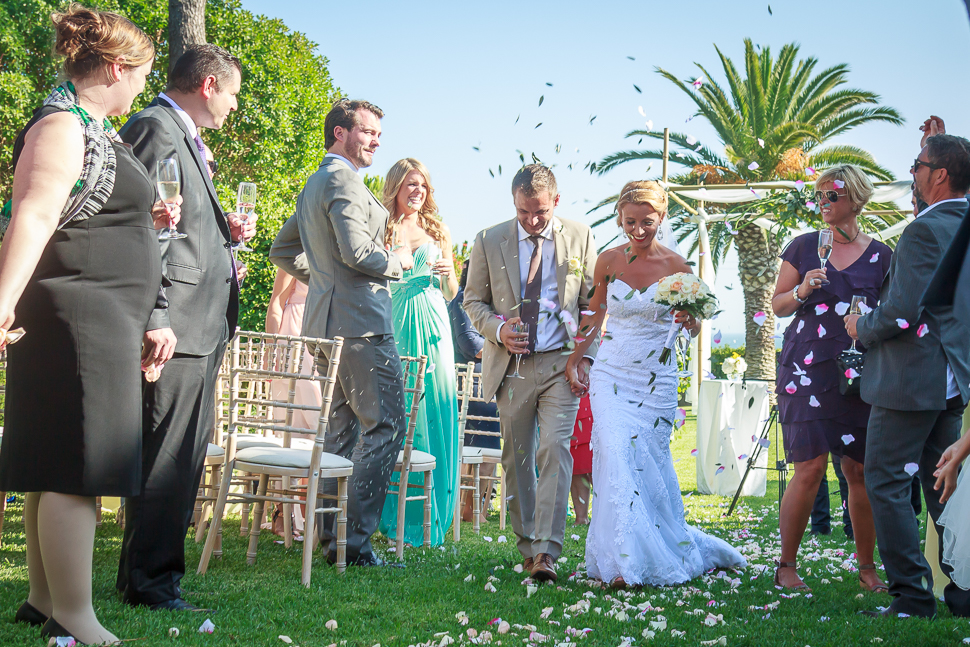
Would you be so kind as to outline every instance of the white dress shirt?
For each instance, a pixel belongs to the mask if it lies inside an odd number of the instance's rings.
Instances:
[[[359,173],[359,169],[351,162],[346,158],[340,155],[333,153],[327,153],[324,158],[335,158],[342,161],[349,166],[349,168],[355,172],[355,173]]]
[[[193,139],[198,137],[198,128],[189,114],[182,109],[174,100],[163,92],[158,95],[171,105],[176,111],[178,115],[186,125]]]
[[[947,388],[946,397],[948,400],[961,394],[956,381],[955,376],[948,361],[947,366]],[[923,216],[936,206],[942,204],[949,202],[960,202],[967,203],[967,198],[957,198],[938,201],[929,206],[916,215],[916,218]]]
[[[542,270],[540,298],[555,303],[556,309],[552,312],[540,305],[536,339],[535,352],[544,352],[564,348],[569,340],[568,332],[558,317],[561,307],[557,276],[557,266],[555,254],[555,242],[553,238],[553,228],[554,218],[539,235],[544,239],[541,252],[542,258]],[[520,299],[524,298],[534,245],[529,239],[530,234],[523,228],[521,224],[517,222],[519,267],[520,273]],[[498,342],[501,346],[501,325],[496,333]]]

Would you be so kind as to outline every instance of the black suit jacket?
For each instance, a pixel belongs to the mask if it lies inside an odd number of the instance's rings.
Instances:
[[[186,125],[173,107],[160,97],[131,118],[119,132],[123,140],[132,145],[134,153],[154,178],[157,160],[174,157],[179,160],[182,199],[181,218],[178,227],[188,238],[161,242],[164,274],[172,283],[166,290],[169,308],[154,311],[147,329],[172,328],[178,339],[176,353],[202,356],[210,354],[235,329],[238,317],[238,290],[230,248],[230,229],[204,161]]]
[[[967,252],[970,245],[970,211],[964,213],[960,227],[936,270],[933,278],[922,300],[923,304],[929,306],[952,306],[957,319],[964,322],[970,322],[970,256]]]

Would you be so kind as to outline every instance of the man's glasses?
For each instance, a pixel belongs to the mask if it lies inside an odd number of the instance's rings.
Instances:
[[[817,202],[821,202],[823,198],[826,198],[828,202],[833,203],[838,202],[839,197],[847,197],[847,194],[840,194],[833,190],[827,191],[815,191],[814,195]]]
[[[934,170],[937,169],[943,168],[942,166],[925,161],[916,158],[911,168],[912,173],[917,173],[920,167],[924,166]]]

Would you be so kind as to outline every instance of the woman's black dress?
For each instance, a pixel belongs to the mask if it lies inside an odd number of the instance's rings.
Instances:
[[[86,496],[133,496],[140,493],[142,429],[140,356],[143,336],[156,300],[161,279],[160,251],[150,212],[156,194],[153,182],[125,144],[114,144],[117,163],[114,191],[101,211],[87,220],[68,224],[53,234],[16,308],[16,325],[25,328],[25,337],[8,349],[4,434],[0,448],[0,491],[47,491]],[[38,111],[19,136],[14,149],[15,165],[23,146],[24,135],[37,121],[57,110],[49,107]]]

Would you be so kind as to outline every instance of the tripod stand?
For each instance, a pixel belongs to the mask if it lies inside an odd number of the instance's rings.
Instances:
[[[731,504],[724,516],[730,516],[733,512],[741,495],[745,482],[752,469],[761,469],[777,471],[779,476],[778,481],[778,494],[779,508],[786,488],[788,471],[787,462],[783,457],[779,458],[778,427],[778,411],[777,404],[772,404],[769,418],[765,421],[759,437],[756,441],[753,449],[747,460],[747,465]],[[766,467],[762,468],[755,466],[762,451],[771,446],[769,435],[773,425],[775,432],[775,467]]]

